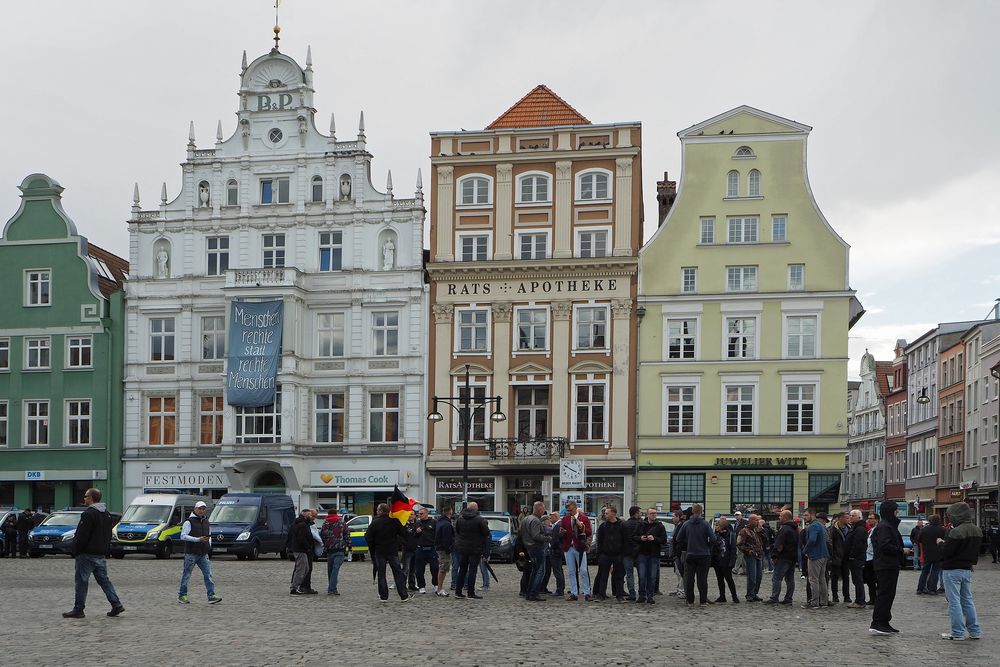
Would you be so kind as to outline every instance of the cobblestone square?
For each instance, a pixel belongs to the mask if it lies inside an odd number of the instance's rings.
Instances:
[[[101,665],[308,665],[333,664],[374,665],[661,665],[774,665],[783,660],[792,665],[997,665],[1000,652],[1000,566],[980,563],[973,586],[984,640],[955,643],[939,640],[939,633],[948,629],[945,597],[914,596],[917,574],[907,571],[901,574],[893,622],[902,632],[896,637],[869,636],[870,611],[839,607],[816,611],[801,610],[806,581],[797,579],[794,607],[739,603],[689,609],[677,597],[658,597],[656,605],[570,602],[549,599],[545,604],[524,603],[518,596],[518,572],[510,565],[493,566],[500,580],[480,602],[437,598],[429,593],[402,605],[394,594],[386,604],[378,603],[368,561],[343,564],[339,596],[288,596],[291,563],[269,558],[250,563],[216,557],[212,568],[223,603],[209,607],[198,571],[191,578],[191,605],[175,603],[182,560],[163,561],[140,557],[109,561],[110,576],[127,609],[120,618],[106,618],[108,606],[95,582],[91,583],[85,620],[65,620],[59,615],[73,605],[73,562],[64,557],[33,560],[0,560],[3,594],[0,617],[4,638],[4,665],[96,664]],[[312,586],[326,592],[325,563],[317,563]],[[675,582],[672,571],[662,569],[664,592]],[[770,577],[765,574],[762,590],[769,590]],[[713,576],[710,586],[713,600],[717,593]],[[745,586],[745,578],[737,577],[737,588]]]

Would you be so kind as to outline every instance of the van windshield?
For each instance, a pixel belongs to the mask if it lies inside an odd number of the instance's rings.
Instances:
[[[505,532],[509,531],[509,519],[491,518],[487,519],[488,526],[490,531],[500,531]]]
[[[217,505],[214,509],[210,517],[210,523],[217,524],[227,523],[246,524],[255,522],[260,508],[256,505],[242,504],[244,505]]]
[[[129,523],[144,523],[157,524],[166,522],[171,514],[172,506],[168,505],[131,505],[126,510],[122,518],[122,522]]]
[[[43,525],[52,526],[73,526],[78,525],[81,517],[82,512],[56,512],[49,516],[43,523]]]

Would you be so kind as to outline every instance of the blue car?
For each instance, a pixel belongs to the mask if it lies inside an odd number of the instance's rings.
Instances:
[[[494,562],[509,563],[513,561],[513,552],[514,540],[517,532],[511,517],[508,513],[497,513],[485,512],[480,514],[486,520],[490,531],[490,546],[489,561]]]
[[[913,568],[915,555],[910,535],[918,520],[925,521],[925,516],[899,516],[900,522],[898,529],[902,538],[906,560],[904,567]]]
[[[30,557],[35,558],[50,554],[62,554],[71,555],[78,525],[82,514],[86,507],[69,507],[53,512],[43,521],[28,533],[28,551]],[[122,514],[111,513],[113,525],[118,523]]]

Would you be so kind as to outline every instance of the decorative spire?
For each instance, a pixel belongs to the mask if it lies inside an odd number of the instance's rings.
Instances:
[[[312,69],[312,64],[311,45],[307,45],[306,68],[307,69]]]
[[[387,191],[387,195],[391,196],[393,188],[391,170],[388,170],[387,179],[387,186],[386,184]]]
[[[420,168],[418,168],[416,183],[416,191],[418,196],[422,196],[422,172]]]
[[[221,120],[218,121],[217,129],[217,133],[216,138],[217,138],[217,142],[221,143],[223,140],[223,132],[222,127]]]
[[[330,135],[332,140],[336,141],[336,133],[335,120],[335,116],[333,112],[331,112],[330,121]]]
[[[137,181],[134,185],[132,211],[136,212],[140,210],[140,202],[139,191]]]
[[[358,136],[359,140],[364,139],[365,137],[365,129],[364,114],[363,109],[360,113],[359,127]]]
[[[194,123],[192,119],[189,125],[189,140],[188,145],[193,147],[195,144],[195,132]]]
[[[246,70],[248,66],[247,58],[247,54],[246,50],[243,51],[242,60],[242,71]]]
[[[279,35],[281,30],[279,25],[276,23],[273,29],[274,35],[274,40],[275,44],[270,53],[277,53],[279,50],[279,42],[280,38]]]
[[[161,205],[166,205],[167,201],[167,187],[165,182],[163,182],[161,188]]]

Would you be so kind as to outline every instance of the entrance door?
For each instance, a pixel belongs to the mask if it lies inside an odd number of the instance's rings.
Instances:
[[[508,477],[506,481],[507,490],[505,508],[508,513],[515,517],[525,508],[530,509],[536,500],[544,500],[542,493],[542,477]]]
[[[257,476],[253,485],[252,489],[254,493],[267,493],[284,494],[286,491],[286,484],[284,478],[280,473],[273,471],[265,471]]]
[[[544,439],[548,438],[549,386],[523,386],[517,388],[515,396],[516,406],[517,439],[521,441]]]

